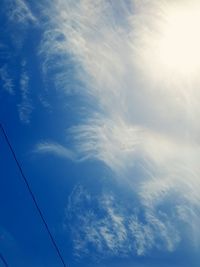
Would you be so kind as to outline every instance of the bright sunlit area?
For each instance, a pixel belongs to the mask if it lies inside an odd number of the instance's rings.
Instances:
[[[170,79],[173,77],[174,80],[179,79],[187,79],[189,80],[196,79],[200,70],[200,3],[197,1],[160,1],[160,3],[153,1],[154,3],[155,12],[154,16],[149,14],[149,8],[144,9],[147,17],[143,25],[143,29],[139,24],[140,29],[138,34],[139,38],[139,46],[144,47],[140,52],[140,57],[144,60],[142,64],[145,64],[144,68],[147,68],[148,75],[158,76],[162,76],[162,79]],[[145,26],[149,29],[144,30]],[[147,19],[147,24],[145,24]],[[143,14],[142,17],[144,19]]]
[[[199,73],[200,67],[200,7],[200,3],[193,3],[193,1],[186,3],[180,1],[177,5],[173,3],[171,9],[170,7],[166,9],[166,17],[164,18],[163,27],[160,28],[161,34],[161,38],[158,42],[158,53],[160,57],[161,62],[167,69],[171,69],[173,72],[182,74],[183,75],[191,75]]]

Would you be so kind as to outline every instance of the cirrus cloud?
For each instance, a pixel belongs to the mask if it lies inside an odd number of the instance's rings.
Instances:
[[[62,70],[62,75],[54,75],[58,85],[64,85],[66,81],[65,70],[69,57],[73,59],[73,63],[77,66],[76,73],[77,77],[84,85],[80,94],[86,97],[96,105],[96,109],[88,109],[87,118],[82,119],[80,124],[73,127],[69,132],[73,137],[75,145],[74,149],[79,158],[99,160],[111,169],[117,178],[122,180],[133,188],[133,193],[139,197],[142,208],[156,211],[153,217],[149,216],[149,220],[162,232],[167,244],[168,250],[173,250],[174,246],[168,238],[173,222],[167,219],[165,223],[159,222],[159,214],[157,208],[162,204],[170,205],[170,198],[178,206],[184,218],[188,218],[185,213],[189,214],[192,210],[198,218],[200,183],[199,154],[199,119],[200,109],[199,104],[200,94],[198,89],[200,81],[198,76],[177,75],[168,70],[159,60],[157,43],[163,38],[161,29],[170,19],[170,10],[175,7],[180,8],[189,2],[185,0],[182,4],[178,1],[174,4],[170,1],[145,1],[108,1],[102,0],[94,1],[90,0],[72,1],[55,0],[51,4],[50,10],[44,12],[49,19],[39,53],[44,59],[43,69],[44,73],[50,71],[53,58],[57,64],[57,68]],[[142,226],[135,220],[131,227],[135,236],[140,236],[140,232],[148,233],[150,228]],[[108,246],[112,239],[112,234],[104,228]],[[135,171],[136,167],[142,170],[143,176],[136,179]],[[192,224],[191,229],[196,229],[196,219],[191,222],[187,219],[188,224]],[[143,251],[145,246],[138,243],[136,251]],[[93,237],[100,234],[101,225],[99,225],[99,231],[95,232]],[[148,236],[141,236],[144,243],[148,240]],[[59,86],[60,91],[65,86]],[[197,4],[195,0],[189,1]]]

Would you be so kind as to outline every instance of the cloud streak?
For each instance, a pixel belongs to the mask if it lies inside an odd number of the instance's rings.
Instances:
[[[174,251],[181,240],[180,233],[177,227],[177,223],[176,212],[170,217],[165,213],[156,214],[151,210],[147,209],[143,211],[144,220],[141,219],[141,214],[133,204],[131,207],[130,203],[124,203],[120,201],[120,199],[112,194],[105,193],[95,196],[81,186],[77,186],[73,191],[68,200],[68,205],[66,211],[66,220],[65,225],[69,227],[74,245],[74,255],[77,257],[83,257],[92,256],[104,258],[111,256],[127,257],[132,255],[143,256],[149,253],[152,249],[161,250]],[[93,248],[91,252],[91,247]]]
[[[8,72],[8,70],[7,65],[5,65],[1,67],[0,70],[0,80],[1,80],[3,84],[2,88],[3,86],[3,89],[11,95],[15,94],[14,93],[14,87],[13,80],[10,76]]]
[[[8,16],[10,20],[11,21],[23,24],[33,23],[37,23],[37,19],[33,14],[26,1],[20,0],[9,0],[7,4],[8,10]]]
[[[21,102],[18,106],[19,117],[22,122],[28,124],[30,121],[30,117],[33,110],[33,108],[30,97],[29,82],[29,77],[26,70],[25,69],[26,63],[24,60],[22,63],[22,71],[20,79],[20,86],[21,98]]]
[[[34,152],[42,154],[51,154],[62,158],[69,159],[74,161],[76,158],[73,152],[60,144],[53,142],[40,142],[42,143],[38,143],[34,149]]]

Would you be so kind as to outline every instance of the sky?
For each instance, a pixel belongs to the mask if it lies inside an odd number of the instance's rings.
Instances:
[[[0,123],[2,124],[54,239],[67,267],[199,267],[200,235],[199,223],[200,217],[200,149],[199,144],[200,86],[200,3],[196,0],[41,0],[1,0],[0,7]],[[54,247],[1,131],[0,138],[0,253],[10,267],[59,267],[63,265]],[[0,259],[0,267],[5,264]]]

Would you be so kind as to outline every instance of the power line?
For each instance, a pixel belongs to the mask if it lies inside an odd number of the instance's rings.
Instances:
[[[0,251],[0,258],[2,262],[3,262],[5,267],[9,267],[7,262],[1,253]]]
[[[39,206],[32,190],[26,177],[18,160],[15,153],[13,148],[5,131],[1,123],[0,126],[0,127],[11,152],[19,170],[29,193],[30,193],[32,199],[39,214],[46,229],[52,243],[61,261],[63,266],[66,267],[66,265],[61,253],[51,232],[47,223]]]

